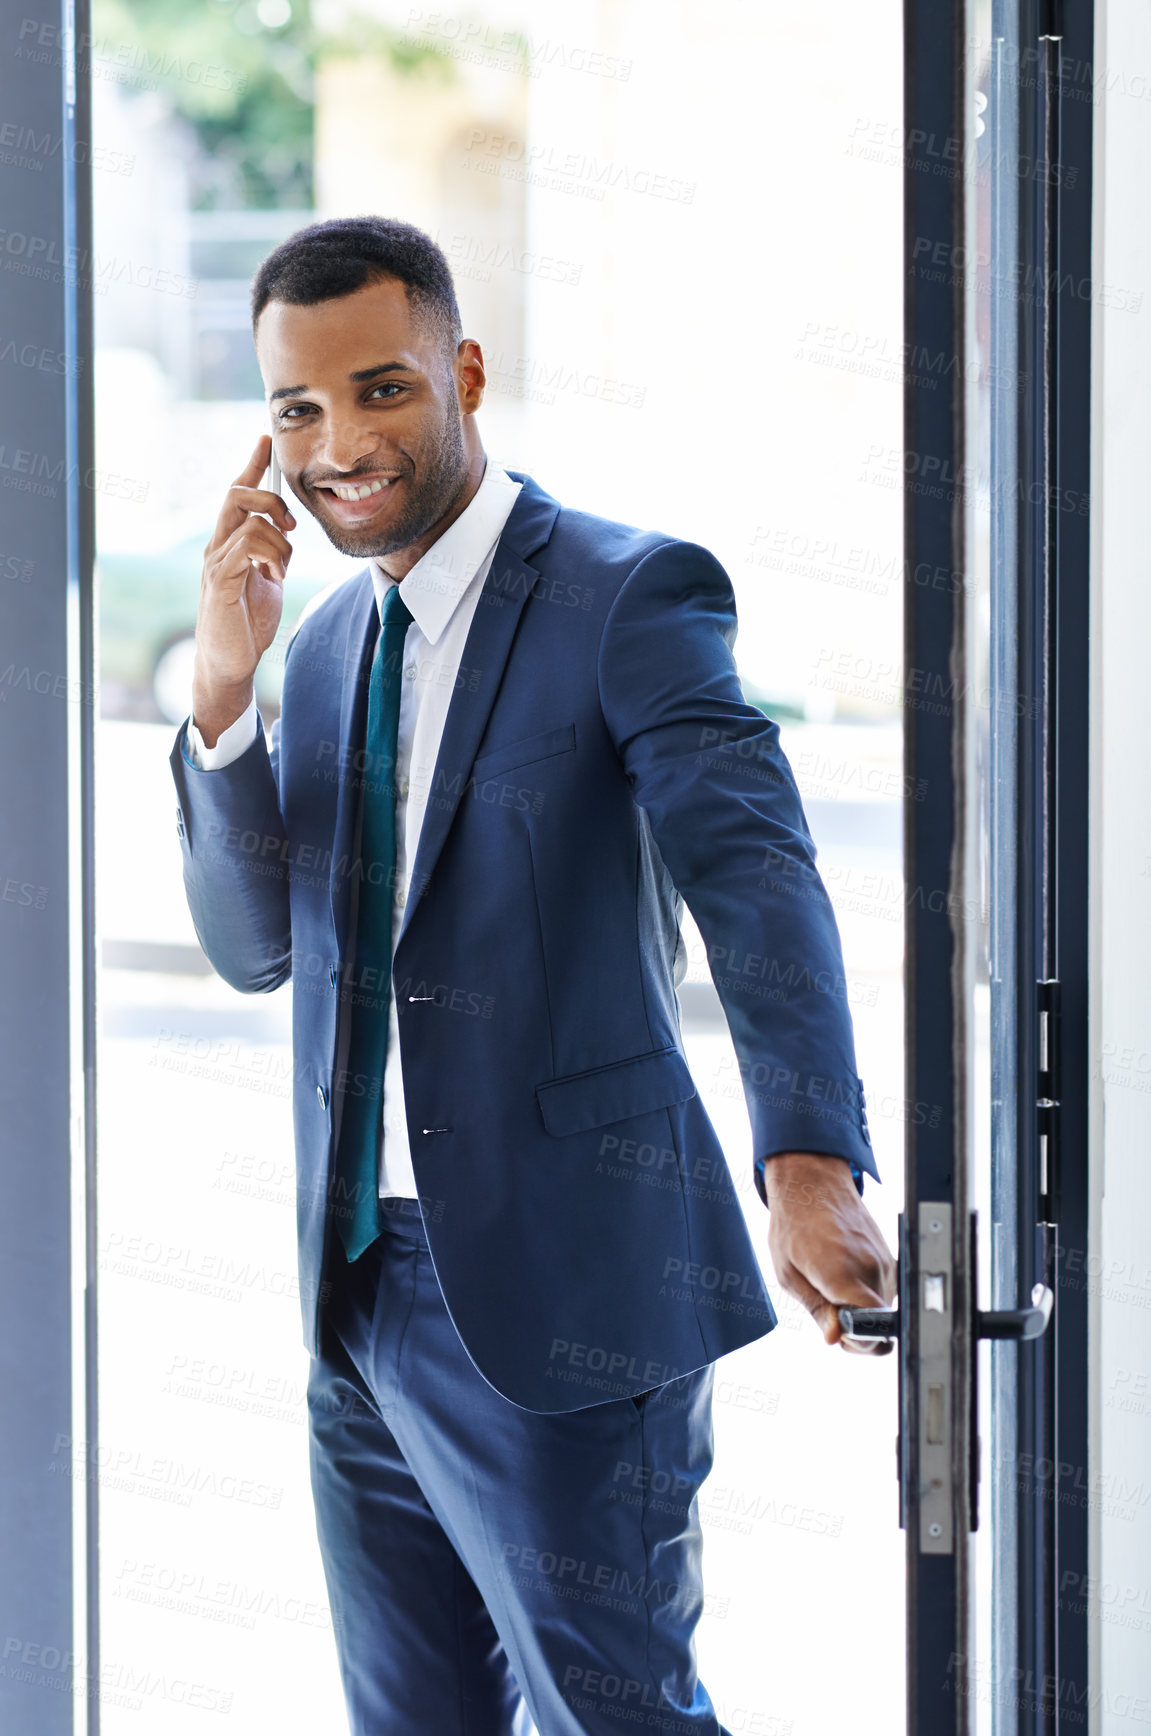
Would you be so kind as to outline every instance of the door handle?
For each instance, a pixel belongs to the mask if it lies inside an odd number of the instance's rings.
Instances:
[[[957,1528],[974,1529],[978,1523],[978,1344],[981,1340],[1022,1343],[1042,1338],[1053,1319],[1054,1295],[1042,1281],[1031,1289],[1030,1306],[1001,1310],[980,1310],[972,1305],[978,1290],[976,1223],[970,1214],[965,1248],[958,1248],[952,1234],[953,1208],[948,1202],[918,1202],[914,1222],[900,1216],[897,1305],[889,1310],[839,1306],[836,1312],[845,1338],[885,1342],[888,1348],[898,1347],[900,1425],[898,1443],[901,1526],[914,1525],[921,1553],[951,1553]]]
[[[900,1316],[897,1310],[872,1310],[842,1306],[837,1309],[840,1325],[846,1337],[871,1340],[879,1339],[894,1340],[900,1337]]]
[[[1031,1307],[1018,1310],[992,1311],[975,1311],[976,1336],[981,1339],[1012,1340],[1032,1340],[1043,1336],[1052,1318],[1054,1295],[1050,1287],[1040,1281],[1033,1288],[1031,1294]]]
[[[1053,1291],[1046,1284],[1038,1283],[1032,1289],[1030,1307],[1017,1310],[975,1311],[975,1337],[988,1340],[1031,1340],[1043,1336],[1051,1320],[1054,1301]],[[900,1316],[897,1310],[870,1310],[843,1306],[838,1309],[838,1317],[845,1336],[871,1340],[894,1340],[900,1338]]]

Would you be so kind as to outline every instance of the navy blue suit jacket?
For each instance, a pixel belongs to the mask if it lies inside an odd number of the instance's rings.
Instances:
[[[777,726],[744,700],[732,655],[737,620],[731,583],[703,547],[563,508],[529,477],[523,481],[480,596],[452,698],[393,961],[408,1128],[430,1248],[447,1305],[468,1354],[495,1389],[528,1410],[562,1412],[645,1390],[761,1336],[776,1323],[724,1157],[684,1058],[675,985],[682,965],[678,917],[685,899],[702,933],[739,1061],[758,1160],[789,1148],[840,1155],[876,1175],[855,1062],[838,932]],[[292,978],[300,1294],[305,1344],[315,1354],[332,1260],[345,1258],[333,1228],[332,1156],[347,1093],[380,1088],[342,1067],[353,972],[350,914],[368,682],[378,620],[369,570],[335,590],[302,624],[287,648],[281,718],[226,770],[196,771],[179,732],[173,754],[186,894],[202,947],[220,975],[242,992],[265,992]]]

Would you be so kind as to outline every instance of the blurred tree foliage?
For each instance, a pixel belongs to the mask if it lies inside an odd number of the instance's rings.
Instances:
[[[192,169],[192,208],[309,208],[313,203],[313,91],[316,62],[323,54],[380,54],[402,75],[454,76],[450,57],[371,17],[352,15],[337,32],[320,30],[313,21],[310,0],[195,0],[185,7],[168,0],[93,0],[94,70],[112,70],[124,90],[157,90],[193,131],[198,147]]]

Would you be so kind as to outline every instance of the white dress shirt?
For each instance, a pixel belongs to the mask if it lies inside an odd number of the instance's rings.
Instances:
[[[393,917],[393,943],[402,916],[449,704],[454,689],[477,680],[480,672],[461,667],[463,651],[474,612],[500,536],[521,486],[489,458],[478,490],[466,507],[402,580],[403,598],[414,619],[406,634],[398,727],[396,825],[396,893]],[[417,1194],[406,1123],[395,998],[391,999],[382,1106],[379,1193],[415,1198]],[[221,733],[214,748],[208,749],[190,718],[185,736],[192,763],[204,771],[220,770],[248,750],[257,736],[257,709],[254,697],[244,714]],[[379,611],[394,581],[375,560],[370,567]]]

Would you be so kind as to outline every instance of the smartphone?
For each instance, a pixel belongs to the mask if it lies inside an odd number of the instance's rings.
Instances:
[[[273,445],[270,464],[270,484],[271,490],[279,495],[283,500],[282,476],[277,456]]]

